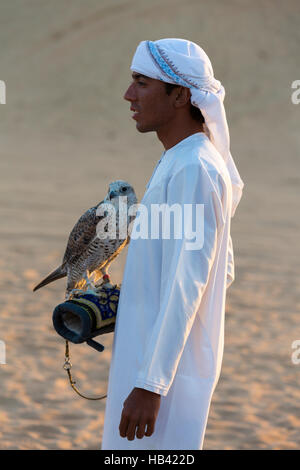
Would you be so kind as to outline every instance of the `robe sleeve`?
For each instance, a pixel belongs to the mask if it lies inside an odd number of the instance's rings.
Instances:
[[[183,213],[184,204],[198,204],[204,206],[204,216],[201,221],[203,229],[203,246],[198,249],[188,249],[186,244],[191,242],[184,233],[180,239],[162,239],[162,256],[160,298],[160,308],[152,331],[149,337],[144,356],[136,378],[135,386],[163,395],[167,394],[175,375],[178,364],[201,301],[202,296],[208,281],[210,272],[214,259],[217,245],[218,231],[224,223],[220,195],[212,182],[208,172],[203,166],[196,164],[191,164],[184,167],[171,177],[167,189],[167,205],[180,204]],[[184,219],[184,227],[190,221]],[[196,221],[195,213],[192,220]],[[151,304],[146,308],[151,309]]]

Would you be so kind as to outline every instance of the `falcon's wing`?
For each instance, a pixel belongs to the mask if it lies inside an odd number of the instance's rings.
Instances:
[[[99,204],[87,210],[79,219],[73,228],[70,234],[64,256],[63,263],[69,263],[75,259],[83,254],[96,235],[96,227],[98,223],[104,216],[97,216],[96,211]],[[100,204],[101,204],[105,201],[103,201]]]

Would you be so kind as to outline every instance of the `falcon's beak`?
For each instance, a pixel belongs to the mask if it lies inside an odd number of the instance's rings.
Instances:
[[[118,196],[118,193],[114,191],[111,191],[109,195],[109,198],[110,200],[113,199],[113,198]]]

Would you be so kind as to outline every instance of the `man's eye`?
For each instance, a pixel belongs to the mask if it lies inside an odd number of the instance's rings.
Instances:
[[[146,85],[146,83],[141,81],[136,82],[139,83],[137,84],[144,86],[142,85]]]

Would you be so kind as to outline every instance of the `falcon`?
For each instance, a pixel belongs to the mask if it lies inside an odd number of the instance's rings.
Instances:
[[[33,292],[44,286],[60,278],[67,277],[66,295],[66,299],[68,299],[82,288],[95,288],[94,283],[102,278],[104,284],[109,283],[108,269],[111,263],[130,241],[129,224],[134,220],[135,215],[128,215],[129,208],[133,205],[137,204],[137,199],[133,188],[129,183],[119,180],[109,184],[108,192],[104,200],[87,210],[79,219],[70,233],[67,245],[61,265],[52,272],[33,289]],[[125,217],[121,217],[120,205],[121,195],[122,197],[122,202],[126,201],[127,204]],[[110,232],[108,228],[113,212],[115,215],[115,231]],[[104,230],[106,234],[99,236],[99,222]],[[121,233],[122,225],[123,220],[123,234]]]

